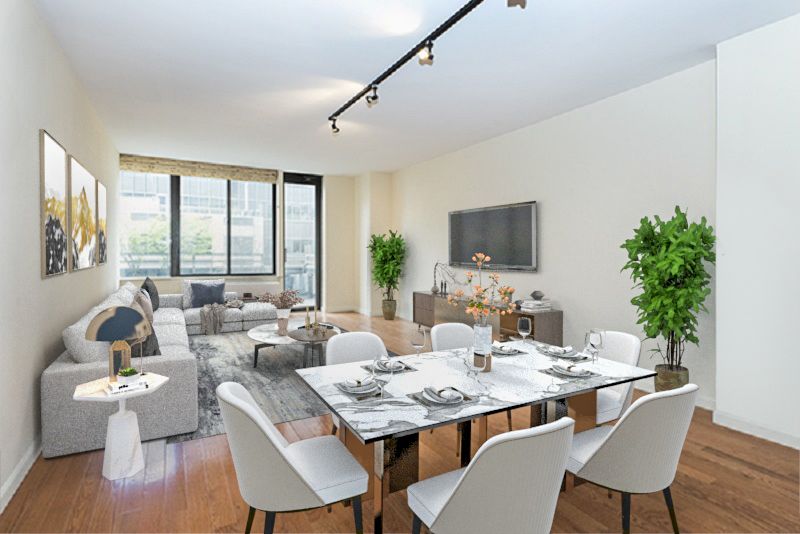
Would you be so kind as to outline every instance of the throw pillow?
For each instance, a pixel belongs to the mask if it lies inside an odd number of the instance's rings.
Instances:
[[[140,343],[141,347],[134,347],[131,352],[132,359],[140,355],[139,350],[141,350],[141,356],[152,356],[161,355],[158,339],[154,330],[145,340]]]
[[[224,297],[225,283],[224,282],[211,284],[204,282],[191,283],[191,293],[192,297],[191,308],[199,308],[209,304],[224,304]]]
[[[157,311],[160,305],[159,300],[159,294],[155,284],[148,276],[143,283],[142,287],[149,295],[151,302],[153,311]]]
[[[192,288],[193,284],[213,285],[220,284],[225,285],[225,278],[219,279],[195,280],[182,280],[182,291],[183,309],[189,309],[193,307]]]
[[[134,296],[134,303],[138,304],[144,313],[145,317],[152,326],[154,315],[151,299],[148,292],[143,289],[139,289]]]

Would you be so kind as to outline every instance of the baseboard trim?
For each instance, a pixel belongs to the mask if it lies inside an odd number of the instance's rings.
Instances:
[[[41,452],[41,443],[39,438],[37,437],[14,468],[8,478],[0,488],[0,514],[4,511],[28,473]]]
[[[796,449],[800,450],[800,437],[790,435],[783,432],[770,429],[757,425],[733,415],[715,410],[712,417],[713,423],[747,434],[770,441]]]

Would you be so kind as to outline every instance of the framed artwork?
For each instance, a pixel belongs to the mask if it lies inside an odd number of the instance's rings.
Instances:
[[[72,270],[79,270],[95,266],[97,262],[97,237],[96,180],[75,158],[70,156],[70,209],[69,213],[71,228],[70,253]]]
[[[68,272],[68,252],[69,234],[67,200],[67,151],[45,131],[40,129],[40,169],[41,213],[42,271],[43,278],[59,275]]]
[[[106,188],[102,182],[97,181],[97,261],[100,265],[107,263],[107,205]]]

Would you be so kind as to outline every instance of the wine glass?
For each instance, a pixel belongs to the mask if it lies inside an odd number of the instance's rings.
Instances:
[[[517,328],[518,332],[522,338],[523,343],[525,343],[527,336],[531,335],[532,328],[531,319],[528,317],[519,317],[517,324]]]
[[[424,348],[426,344],[426,331],[423,327],[420,332],[419,330],[412,334],[410,344],[415,350],[418,357]]]
[[[476,354],[472,351],[468,351],[465,358],[461,360],[465,365],[467,374],[475,383],[477,387],[477,396],[481,396],[485,390],[483,385],[478,378],[479,374],[485,370],[488,360],[488,356],[484,355]]]
[[[596,363],[599,352],[603,345],[604,335],[604,331],[600,329],[594,328],[587,332],[585,337],[586,349],[591,355],[593,364]]]

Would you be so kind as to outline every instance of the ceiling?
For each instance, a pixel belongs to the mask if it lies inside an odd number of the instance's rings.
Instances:
[[[466,0],[169,0],[36,0],[39,10],[67,54],[120,152],[331,174],[398,169],[553,116],[714,58],[714,44],[800,11],[800,0],[529,0],[527,9],[507,8],[505,0],[488,0],[436,42],[434,67],[409,63],[380,87],[380,104],[370,110],[361,101],[342,116],[339,136],[332,136],[326,117],[463,4]]]

